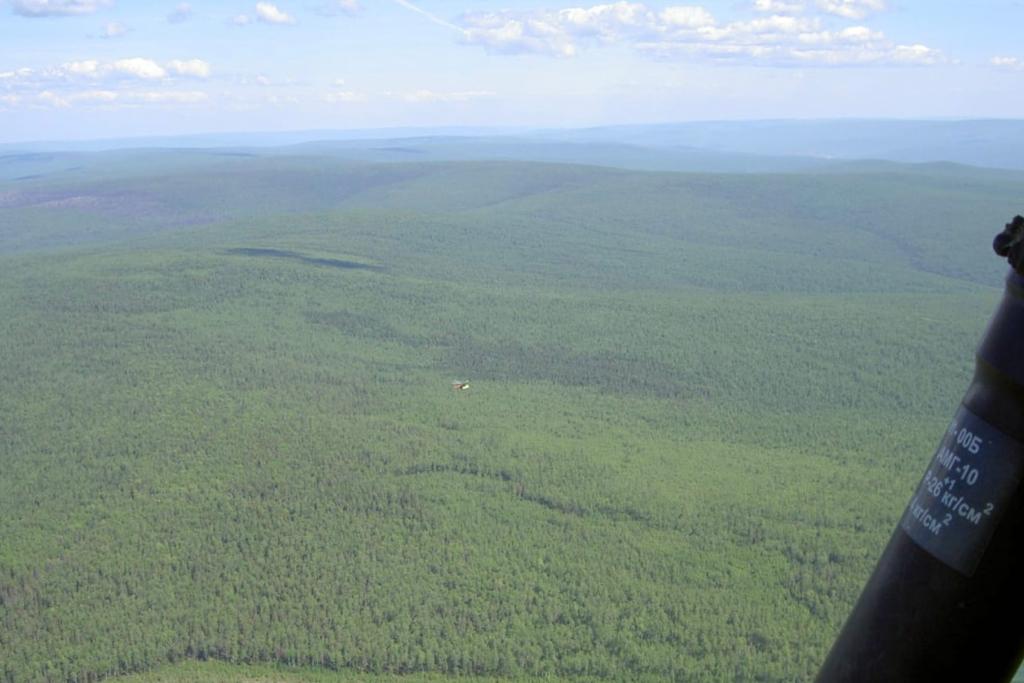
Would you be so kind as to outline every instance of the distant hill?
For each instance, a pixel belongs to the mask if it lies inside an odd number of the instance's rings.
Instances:
[[[173,232],[268,215],[340,210],[392,210],[424,213],[481,212],[532,221],[536,225],[557,225],[570,205],[572,221],[638,226],[652,233],[677,230],[681,224],[702,226],[689,240],[732,251],[742,239],[744,260],[751,249],[774,253],[818,253],[876,264],[894,256],[906,267],[995,285],[1003,270],[988,254],[988,233],[1018,211],[1018,194],[1024,174],[945,163],[911,165],[882,161],[837,161],[802,172],[747,174],[643,172],[589,165],[494,159],[473,160],[474,143],[430,140],[408,142],[408,148],[376,147],[360,143],[318,143],[266,150],[178,149],[24,154],[0,158],[0,217],[8,226],[0,232],[0,253],[92,243],[104,244],[155,233]],[[548,151],[579,156],[587,146],[556,143]],[[544,149],[540,144],[520,150],[525,158]],[[467,158],[457,161],[434,159],[461,154]],[[832,247],[823,248],[822,235],[831,235]],[[757,270],[760,256],[750,263]]]
[[[7,144],[0,145],[0,177],[18,177],[3,174],[4,162],[23,155],[150,148],[181,148],[233,150],[238,153],[265,151],[269,148],[283,148],[289,153],[329,154],[350,159],[379,162],[426,160],[485,160],[494,159],[592,164],[642,170],[702,172],[790,172],[825,168],[836,161],[873,160],[907,163],[943,162],[984,167],[1024,170],[1024,120],[995,120],[929,121],[913,120],[810,120],[722,121],[612,126],[578,129],[533,130],[498,128],[420,128],[223,133],[187,136]]]
[[[324,138],[266,146],[241,136],[249,144],[214,146],[196,144],[183,146],[172,140],[139,142],[154,143],[139,147],[122,147],[122,141],[111,141],[108,149],[97,143],[70,146],[66,149],[48,149],[49,145],[30,145],[17,149],[0,147],[0,179],[25,180],[56,171],[78,169],[84,158],[108,166],[120,166],[158,150],[166,152],[165,161],[177,160],[192,164],[204,156],[224,158],[260,155],[306,155],[367,162],[390,162],[500,160],[598,165],[637,170],[734,173],[803,171],[826,166],[829,161],[803,157],[782,157],[679,147],[661,148],[614,142],[563,141],[533,137],[498,136],[476,137],[448,135],[334,140],[325,134]],[[198,143],[199,139],[183,139],[176,142]],[[293,140],[289,137],[273,136],[272,140]]]
[[[614,141],[567,141],[526,136],[473,137],[436,136],[432,137],[345,141],[318,141],[284,148],[289,152],[327,154],[368,161],[420,161],[505,160],[598,165],[637,170],[734,173],[803,171],[824,166],[823,160],[804,157],[773,156],[730,151],[709,150],[697,147],[660,147]]]
[[[943,161],[998,168],[1024,169],[1024,120],[997,120],[926,121],[914,120],[806,120],[707,122],[629,126],[614,126],[568,131],[549,131],[544,136],[562,141],[615,143],[667,148],[683,146],[715,151],[765,155],[844,159],[876,159],[915,163]]]

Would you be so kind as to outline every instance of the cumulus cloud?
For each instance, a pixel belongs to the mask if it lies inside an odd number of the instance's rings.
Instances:
[[[550,30],[563,30],[580,35],[606,36],[610,37],[621,32],[642,27],[653,20],[650,9],[639,3],[617,2],[613,4],[597,5],[587,8],[578,7],[560,10],[557,14],[551,14],[547,18]],[[688,8],[668,8],[665,12],[684,10]]]
[[[180,3],[168,14],[166,18],[169,23],[181,23],[186,21],[191,18],[193,10],[189,3]]]
[[[116,22],[108,22],[104,27],[103,33],[100,35],[104,38],[112,39],[120,37],[126,34],[129,29],[124,24],[114,21]]]
[[[260,2],[256,4],[256,14],[259,20],[267,23],[278,24],[292,24],[296,23],[294,18],[271,3],[265,2]]]
[[[799,13],[804,10],[804,5],[799,2],[786,2],[786,0],[755,0],[754,5],[754,9],[761,12],[768,12],[780,14],[788,14]]]
[[[747,22],[734,22],[722,25],[708,26],[698,32],[697,37],[712,41],[725,42],[735,42],[746,44],[775,42],[794,37],[798,40],[803,35],[820,31],[821,23],[818,19],[780,15],[773,15],[768,17],[755,19]]]
[[[896,45],[890,52],[892,61],[899,63],[922,65],[928,65],[941,63],[946,61],[940,51],[926,46],[922,44],[914,44],[912,45]]]
[[[100,61],[96,60],[80,60],[66,63],[56,71],[72,76],[97,77],[99,76]]]
[[[51,91],[47,90],[39,93],[36,98],[40,103],[46,105],[57,108],[66,108],[70,106],[70,101]]]
[[[853,26],[837,31],[802,32],[796,36],[799,43],[806,45],[846,45],[879,42],[884,41],[884,34],[862,26]]]
[[[116,92],[108,90],[94,90],[92,91],[85,91],[73,94],[68,99],[75,102],[104,103],[109,103],[117,100],[119,96]]]
[[[211,70],[210,65],[205,61],[198,59],[191,59],[187,60],[172,60],[167,63],[167,69],[172,73],[181,76],[185,76],[199,78],[205,78],[209,77]]]
[[[164,64],[141,56],[110,61],[88,59],[66,62],[58,66],[35,70],[29,68],[0,72],[0,84],[8,89],[15,88],[26,90],[62,90],[79,84],[118,83],[128,83],[139,80],[152,82],[170,80],[174,77],[207,78],[211,72],[210,64],[200,59],[172,60]]]
[[[275,105],[282,105],[299,104],[301,100],[297,97],[292,95],[281,95],[271,94],[266,97],[265,100],[268,104]]]
[[[0,84],[24,80],[30,78],[35,73],[33,69],[29,68],[18,68],[20,69],[0,72]]]
[[[209,99],[207,93],[199,91],[179,91],[173,90],[151,91],[135,91],[89,90],[60,93],[45,89],[30,100],[17,96],[10,97],[7,103],[12,106],[22,103],[54,108],[68,108],[79,105],[93,106],[114,105],[165,104],[179,104],[183,105],[200,103]]]
[[[0,72],[0,105],[10,108],[17,106],[21,107],[68,108],[80,106],[138,106],[146,104],[196,104],[208,99],[207,93],[197,90],[173,89],[177,76],[204,78],[209,74],[209,64],[199,59],[175,60],[162,64],[150,59],[136,57],[112,61],[89,59],[67,62],[58,66],[39,69],[24,68]]]
[[[872,13],[886,10],[886,4],[885,0],[818,0],[817,4],[819,8],[828,13],[838,16],[850,19],[862,19]]]
[[[18,79],[24,79],[29,77],[35,72],[29,68],[20,68],[20,69],[8,71],[0,72],[0,82],[8,81],[9,82]]]
[[[871,64],[930,65],[947,61],[940,51],[921,44],[897,45],[880,32],[861,25],[832,28],[835,19],[802,13],[803,4],[782,0],[755,0],[755,9],[772,13],[746,21],[719,22],[708,9],[697,5],[679,5],[656,10],[641,2],[622,2],[557,10],[472,12],[460,18],[463,42],[483,46],[488,52],[503,54],[530,53],[569,58],[587,45],[626,44],[655,58],[670,59],[699,57],[716,61],[744,61],[777,65],[867,65]],[[851,17],[885,9],[884,0],[819,0],[819,7],[832,14]]]
[[[353,91],[338,91],[325,94],[323,100],[329,103],[359,103],[368,101],[368,97],[365,93]]]
[[[993,56],[989,61],[990,65],[1000,69],[1011,70],[1015,71],[1024,70],[1024,62],[1019,58],[1011,56]]]
[[[712,26],[716,23],[714,18],[704,7],[694,6],[678,6],[667,8],[661,12],[660,19],[667,27],[686,28],[694,29],[703,27]]]
[[[37,104],[59,108],[67,108],[76,104],[99,105],[113,103],[119,99],[119,94],[115,92],[106,90],[95,90],[91,91],[83,91],[66,94],[60,94],[49,91],[44,91],[38,94],[36,98]]]
[[[91,14],[102,8],[113,4],[112,0],[13,0],[12,7],[14,13],[26,17],[36,17],[65,16]]]
[[[488,52],[509,54],[524,53],[533,53],[569,57],[576,55],[576,47],[570,33],[558,23],[557,18],[549,15],[531,16],[505,11],[501,12],[475,13],[464,17],[463,35],[466,42],[483,46]]]
[[[690,5],[670,6],[658,12],[643,3],[620,1],[614,3],[558,10],[474,12],[461,17],[465,42],[478,44],[495,53],[532,53],[571,57],[576,54],[581,43],[592,40],[601,43],[656,41],[676,35],[689,34],[691,38],[698,36],[693,32],[714,30],[717,22],[711,12],[700,6]]]
[[[116,73],[147,80],[153,80],[165,78],[167,75],[167,70],[152,60],[144,58],[133,58],[123,59],[112,62],[109,66],[109,70]]]
[[[819,45],[814,45],[811,39],[807,45],[774,45],[729,43],[685,45],[663,45],[651,46],[651,50],[661,57],[674,57],[680,54],[702,56],[721,61],[753,60],[758,62],[789,66],[863,66],[884,65],[907,66],[931,66],[948,62],[941,51],[920,44],[910,45],[894,45],[887,43],[855,44],[841,42],[839,38],[823,39],[818,35]]]
[[[856,42],[879,41],[884,38],[884,34],[864,26],[851,26],[842,30],[838,33],[839,39]]]
[[[127,94],[126,99],[139,102],[148,103],[160,103],[189,104],[200,103],[209,99],[207,93],[200,91],[151,91],[147,92],[136,92]]]

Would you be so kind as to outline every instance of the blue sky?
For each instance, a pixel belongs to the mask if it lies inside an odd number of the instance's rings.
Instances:
[[[0,0],[0,142],[229,131],[366,128],[408,126],[471,126],[550,127],[720,119],[861,117],[932,118],[1019,117],[1024,108],[1024,48],[1017,31],[1024,23],[1024,1],[971,2],[903,0],[740,0],[691,3],[653,2],[386,0],[316,0],[155,2],[119,0]]]

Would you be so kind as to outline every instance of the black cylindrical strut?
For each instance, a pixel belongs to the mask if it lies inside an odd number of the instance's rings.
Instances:
[[[818,674],[818,682],[1009,681],[1020,664],[1024,649],[1024,495],[1021,483],[1024,478],[1024,220],[1018,215],[994,241],[996,252],[1007,257],[1013,269],[1008,275],[1003,299],[977,351],[974,378],[891,539]]]

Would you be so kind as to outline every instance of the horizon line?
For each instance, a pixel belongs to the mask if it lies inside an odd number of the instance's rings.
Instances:
[[[606,129],[640,127],[655,128],[659,127],[722,124],[807,123],[1024,123],[1024,117],[790,117],[672,120],[653,122],[623,122],[581,126],[475,125],[439,125],[329,128],[292,128],[273,130],[254,130],[232,129],[185,133],[157,133],[116,137],[79,137],[9,140],[0,142],[0,149],[21,146],[39,146],[116,143],[121,144],[136,141],[194,141],[221,136],[257,137],[264,136],[354,135],[374,140],[379,133],[382,139],[394,139],[420,137],[424,134],[445,134],[454,137],[474,137],[482,133],[491,132],[500,136],[554,132],[587,131]],[[414,133],[421,135],[387,136],[388,133]],[[311,138],[303,142],[328,141],[323,138]],[[339,141],[347,138],[332,138]]]

